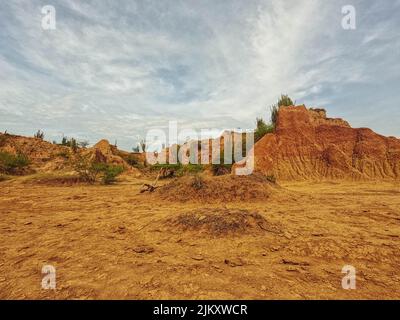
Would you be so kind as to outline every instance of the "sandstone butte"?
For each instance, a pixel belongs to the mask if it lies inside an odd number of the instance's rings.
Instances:
[[[304,106],[280,107],[275,132],[265,136],[254,145],[254,168],[256,172],[261,172],[267,175],[275,176],[279,181],[292,180],[350,179],[355,180],[400,179],[400,139],[380,135],[367,128],[352,128],[345,120],[327,118],[325,109],[308,109]],[[252,158],[248,158],[235,166],[241,166]]]

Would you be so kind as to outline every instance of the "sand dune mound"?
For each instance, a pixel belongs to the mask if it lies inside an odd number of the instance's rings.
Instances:
[[[268,175],[273,175],[280,180],[323,179],[400,179],[400,140],[393,137],[384,137],[366,128],[352,129],[347,122],[341,119],[327,119],[325,109],[308,109],[304,106],[290,107],[281,107],[278,113],[278,119],[275,133],[266,135],[255,144],[254,150],[255,170]]]
[[[236,235],[250,233],[255,234],[267,232],[275,233],[279,233],[280,231],[279,227],[270,223],[262,216],[258,213],[245,210],[219,209],[213,208],[204,208],[182,213],[175,217],[167,220],[167,223],[172,231],[176,230],[180,232],[194,232],[200,234],[208,234],[213,236]]]
[[[209,202],[228,201],[264,200],[274,195],[286,193],[284,189],[275,184],[270,182],[266,177],[261,174],[246,176],[239,176],[229,175],[213,177],[214,176],[187,176],[175,179],[155,191],[155,194],[161,198],[167,200],[184,202],[193,201]]]
[[[65,156],[70,152],[68,147],[50,143],[41,139],[8,134],[4,134],[0,133],[0,151],[15,154],[23,154],[27,156],[33,168],[38,169],[43,169],[43,171],[51,171],[58,170],[65,167]]]
[[[124,160],[118,153],[117,147],[111,145],[107,140],[103,139],[97,143],[91,148],[87,149],[84,153],[90,155],[93,161],[97,162],[106,163],[110,164],[124,166],[122,167],[128,168],[128,164]]]

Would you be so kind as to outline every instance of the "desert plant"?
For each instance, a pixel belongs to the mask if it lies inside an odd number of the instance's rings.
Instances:
[[[40,139],[43,140],[44,138],[44,132],[40,130],[39,130],[34,134],[34,138]]]
[[[8,174],[15,174],[19,171],[25,167],[29,166],[29,159],[24,155],[20,153],[14,155],[7,152],[0,152],[0,172]]]
[[[275,129],[277,124],[278,116],[278,107],[275,105],[274,105],[270,107],[271,117],[271,124],[274,131]]]
[[[125,160],[130,166],[135,167],[142,167],[142,164],[141,164],[139,159],[137,155],[129,154],[129,155],[125,157]]]
[[[87,148],[89,145],[89,141],[85,140],[81,140],[83,141],[78,142],[78,146],[82,147],[83,148]]]
[[[115,182],[117,176],[123,172],[123,166],[115,166],[100,162],[96,162],[90,159],[89,155],[79,155],[74,158],[72,164],[74,169],[78,174],[82,181],[92,184],[94,184],[100,176],[103,184],[111,184]]]
[[[73,152],[76,152],[78,150],[79,146],[80,143],[74,138],[72,138],[68,139],[67,137],[63,136],[60,145],[65,146],[67,146],[71,148]],[[86,143],[85,141],[84,144]]]
[[[273,132],[274,127],[273,124],[271,124],[267,125],[262,118],[257,118],[256,121],[256,126],[257,124],[254,134],[254,142],[256,142],[260,140],[263,136],[269,133]]]
[[[106,165],[103,170],[102,183],[108,185],[113,183],[116,181],[116,177],[121,174],[124,170],[122,166],[120,166]]]
[[[271,127],[272,131],[274,131],[276,127],[278,118],[278,112],[280,107],[283,106],[292,106],[295,104],[294,103],[291,98],[287,95],[281,94],[281,96],[278,101],[277,104],[273,105],[270,107],[271,117]]]
[[[212,164],[211,169],[214,176],[219,176],[229,174],[231,173],[232,165],[230,164]]]
[[[72,162],[72,165],[74,169],[78,174],[81,179],[85,182],[92,184],[96,182],[96,180],[100,173],[104,170],[104,165],[106,164],[100,163],[92,162],[88,155],[84,156],[85,155],[77,155]]]
[[[146,151],[147,144],[145,139],[142,139],[140,142],[141,151],[143,152],[147,152]]]
[[[278,107],[285,106],[293,106],[294,104],[291,98],[287,95],[282,94],[279,100],[278,101],[277,105]]]

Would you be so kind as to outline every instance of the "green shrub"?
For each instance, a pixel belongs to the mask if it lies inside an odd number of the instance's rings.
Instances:
[[[256,121],[257,126],[255,131],[254,134],[254,142],[256,142],[258,141],[267,134],[270,133],[272,133],[274,130],[274,125],[272,124],[267,125],[262,118],[257,118]]]
[[[60,145],[65,146],[67,146],[71,148],[74,153],[76,152],[79,146],[79,144],[75,138],[72,138],[68,139],[67,137],[63,137],[61,142]]]
[[[125,156],[125,160],[130,166],[141,169],[141,168],[145,167],[144,166],[141,162],[138,156],[137,155],[129,154],[126,158]]]
[[[277,105],[279,106],[277,107],[286,106],[293,106],[294,104],[294,103],[291,98],[287,95],[282,94],[280,100],[279,98]]]
[[[11,154],[6,152],[0,152],[0,172],[2,172],[8,174],[16,174],[22,169],[28,166],[29,164],[29,159],[24,155],[20,153],[16,155]]]
[[[121,166],[118,166],[106,165],[103,170],[102,183],[108,185],[113,183],[116,181],[116,177],[121,174],[124,170],[125,169]]]
[[[271,115],[271,120],[272,130],[274,131],[276,127],[277,123],[278,115],[278,107],[275,105],[270,107]]]
[[[105,164],[100,163],[96,163],[90,160],[89,156],[78,155],[73,161],[72,164],[74,169],[78,174],[81,179],[85,182],[92,184],[93,184],[97,181],[96,180],[99,175],[104,169]]]
[[[94,184],[100,176],[103,184],[111,184],[115,182],[117,176],[123,172],[124,168],[121,166],[115,166],[104,163],[96,162],[90,160],[89,156],[84,156],[80,155],[75,158],[73,162],[73,166],[75,170],[78,174],[82,181],[92,184]]]

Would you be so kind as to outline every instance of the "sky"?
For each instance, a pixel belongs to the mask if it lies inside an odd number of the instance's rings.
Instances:
[[[299,104],[326,109],[330,117],[343,117],[354,127],[368,127],[383,135],[400,137],[400,0],[314,0],[141,0],[103,0],[89,1],[12,0],[0,2],[0,131],[30,136],[39,129],[45,131],[45,140],[60,140],[63,135],[94,143],[104,138],[128,151],[151,129],[167,129],[169,121],[178,121],[178,129],[217,129],[254,128],[256,117],[270,118],[269,106],[276,102],[281,93],[287,93]],[[42,8],[46,5],[54,6],[56,13],[56,30],[42,29]],[[356,30],[342,28],[343,5],[352,5],[356,11]]]

